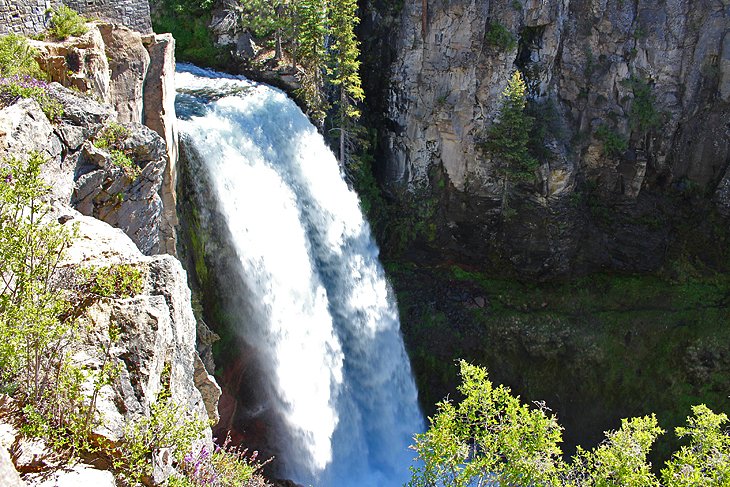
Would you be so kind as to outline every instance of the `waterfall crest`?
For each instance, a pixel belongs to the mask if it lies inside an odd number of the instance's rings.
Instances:
[[[416,390],[400,333],[397,306],[378,260],[378,250],[359,206],[357,195],[343,182],[338,163],[320,135],[297,106],[280,91],[239,78],[181,65],[175,78],[178,90],[177,106],[187,150],[195,152],[201,183],[205,179],[207,197],[216,201],[216,217],[225,228],[220,242],[208,242],[205,252],[229,252],[234,266],[224,292],[231,296],[226,312],[237,320],[240,337],[258,357],[260,397],[247,413],[253,420],[258,415],[277,418],[276,438],[281,474],[305,485],[365,487],[399,485],[406,481],[413,454],[408,449],[412,436],[423,428]],[[212,225],[213,216],[201,209],[201,225]]]

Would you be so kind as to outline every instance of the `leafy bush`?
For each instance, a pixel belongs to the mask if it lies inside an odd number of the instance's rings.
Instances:
[[[662,117],[655,107],[656,100],[651,86],[647,80],[634,76],[623,82],[623,83],[631,88],[634,95],[629,112],[629,118],[632,129],[645,133],[652,129],[658,129],[662,124]]]
[[[134,179],[139,176],[141,170],[123,149],[123,145],[130,133],[129,129],[116,122],[111,122],[104,127],[96,137],[94,141],[94,146],[106,150],[110,153],[112,162],[116,166],[122,168],[129,177]]]
[[[510,51],[517,46],[517,41],[514,35],[503,25],[497,21],[489,23],[489,29],[486,35],[486,39],[489,44],[498,48],[504,51]]]
[[[628,141],[622,136],[605,125],[601,125],[596,130],[595,135],[603,144],[604,154],[611,157],[620,157],[628,148]]]
[[[695,406],[685,428],[677,428],[677,435],[690,438],[690,443],[675,454],[661,472],[661,483],[652,471],[647,457],[657,437],[663,433],[654,415],[623,420],[620,429],[606,433],[607,439],[590,452],[579,448],[572,461],[564,460],[561,454],[562,429],[553,415],[547,414],[544,405],[538,403],[536,409],[525,405],[504,386],[496,387],[488,380],[486,370],[462,361],[460,365],[462,382],[458,390],[464,397],[457,405],[447,399],[437,405],[438,410],[427,432],[416,435],[413,449],[417,452],[419,463],[412,467],[411,487],[431,486],[464,487],[475,485],[528,485],[572,487],[585,486],[617,487],[621,486],[646,487],[663,485],[667,487],[726,487],[730,481],[730,433],[723,428],[729,419],[723,414],[716,414],[703,405]]]
[[[95,296],[110,298],[125,298],[134,296],[142,292],[144,283],[142,273],[138,268],[128,264],[119,264],[99,267],[81,268],[78,273],[84,282],[83,286],[86,292]]]
[[[39,79],[44,77],[35,58],[38,54],[38,51],[30,45],[25,37],[13,34],[9,34],[4,36],[0,36],[0,77],[23,76],[27,76]]]
[[[182,463],[187,452],[192,450],[194,442],[202,437],[203,431],[209,426],[208,422],[192,416],[185,408],[173,401],[167,388],[163,387],[158,399],[151,407],[150,416],[144,416],[129,424],[125,428],[123,437],[119,445],[114,452],[114,466],[126,478],[134,482],[138,482],[152,474],[152,455],[162,449],[171,449],[174,459],[178,464]]]
[[[12,157],[0,163],[0,278],[0,389],[9,391],[32,408],[36,417],[45,418],[45,422],[56,425],[65,420],[59,414],[73,415],[78,409],[78,371],[69,365],[67,358],[73,342],[75,329],[67,296],[57,288],[58,263],[71,237],[70,231],[48,218],[49,208],[43,199],[50,189],[40,178],[40,169],[45,160],[38,153],[31,153],[26,163]]]
[[[221,447],[216,446],[211,453],[205,445],[197,451],[187,453],[178,468],[183,474],[171,479],[170,486],[191,486],[196,487],[200,486],[225,487],[254,487],[268,485],[257,473],[267,462],[261,463],[257,461],[258,452],[254,451],[249,455],[248,450],[230,446],[230,438],[229,436]]]
[[[61,5],[51,11],[50,27],[46,30],[50,37],[59,40],[64,40],[70,37],[80,36],[88,32],[88,28],[85,18],[72,9],[64,5]]]
[[[44,82],[28,76],[22,76],[16,75],[8,78],[0,78],[0,106],[7,106],[11,105],[21,98],[31,98],[36,100],[39,104],[44,113],[52,122],[60,119],[63,115],[63,107],[59,101],[51,97],[48,92],[48,85]]]
[[[94,146],[104,149],[116,147],[120,147],[129,136],[131,131],[117,122],[110,122],[107,126],[106,125],[96,137],[94,142]]]

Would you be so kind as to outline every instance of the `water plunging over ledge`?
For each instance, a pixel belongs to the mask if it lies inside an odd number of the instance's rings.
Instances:
[[[198,224],[217,239],[205,242],[206,254],[216,252],[229,255],[224,288],[215,290],[226,295],[226,313],[235,320],[238,334],[259,363],[255,399],[245,413],[253,425],[259,417],[277,425],[267,430],[276,446],[281,475],[308,486],[369,487],[402,485],[408,478],[408,467],[414,455],[408,448],[413,435],[424,428],[417,402],[417,394],[400,332],[396,303],[378,260],[378,249],[362,214],[356,194],[345,184],[335,157],[301,110],[281,91],[243,79],[180,64],[176,78],[178,96],[176,104],[190,171],[195,174],[195,190],[217,208],[198,208]]]

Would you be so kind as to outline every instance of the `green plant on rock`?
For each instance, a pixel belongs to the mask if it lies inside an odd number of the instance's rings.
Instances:
[[[47,30],[48,35],[54,39],[59,40],[65,40],[70,37],[75,37],[83,35],[88,32],[88,27],[86,24],[86,19],[71,8],[64,5],[60,5],[56,8],[51,10],[51,15],[50,26]]]
[[[25,37],[14,34],[9,34],[4,36],[0,36],[0,77],[27,76],[38,79],[45,77],[35,59],[38,54],[37,50],[29,45],[28,41]]]
[[[486,39],[489,44],[498,48],[503,51],[512,51],[517,45],[517,41],[515,37],[504,25],[497,21],[490,22],[488,31],[486,35]]]
[[[624,137],[615,131],[611,129],[606,125],[600,125],[596,130],[595,134],[596,138],[602,142],[604,154],[610,157],[620,157],[628,148],[628,142],[625,137]]]
[[[62,318],[67,311],[68,302],[54,284],[59,262],[70,238],[70,232],[48,218],[50,207],[42,200],[51,190],[40,177],[41,166],[46,162],[39,153],[31,153],[26,163],[14,157],[3,160],[0,165],[0,379],[5,387],[17,387],[20,396],[34,402],[40,401],[56,383],[58,369],[63,367],[65,356],[62,345],[72,336],[74,325]]]
[[[116,122],[109,122],[96,136],[94,140],[94,146],[108,151],[111,157],[112,164],[123,169],[126,175],[133,179],[141,175],[141,170],[128,155],[124,148],[124,143],[131,133],[129,129],[122,125]]]
[[[163,387],[156,401],[151,407],[149,416],[143,416],[125,426],[123,438],[114,452],[114,467],[127,479],[132,482],[139,482],[143,479],[151,476],[153,467],[152,460],[153,454],[163,449],[171,449],[174,460],[179,464],[183,462],[186,454],[192,450],[194,442],[202,437],[203,431],[209,426],[208,422],[196,417],[184,407],[173,400],[168,387]]]
[[[80,268],[79,273],[82,280],[85,293],[96,297],[113,298],[125,298],[132,297],[142,292],[144,284],[143,275],[140,269],[130,264],[117,264],[107,266]]]
[[[534,181],[535,172],[538,167],[538,162],[531,154],[529,148],[531,131],[534,119],[525,112],[526,102],[526,87],[524,79],[519,71],[515,71],[502,94],[503,98],[497,120],[487,131],[485,140],[481,145],[491,157],[495,166],[496,175],[501,179],[503,187],[503,209],[507,209],[509,186],[514,183]]]
[[[86,435],[76,435],[88,416],[88,407],[81,392],[81,385],[85,377],[84,372],[70,361],[69,357],[74,350],[77,326],[71,307],[69,294],[59,287],[59,263],[72,233],[49,217],[50,207],[43,201],[50,189],[40,178],[41,167],[45,161],[38,153],[31,153],[26,163],[15,158],[5,159],[0,164],[0,327],[0,389],[9,392],[23,404],[23,411],[27,422],[23,429],[25,433],[44,436],[55,445],[76,450],[83,447]]]
[[[629,119],[632,129],[644,134],[653,129],[658,129],[662,124],[662,115],[655,109],[656,99],[651,86],[647,80],[633,75],[622,83],[631,88],[633,95],[629,112]]]
[[[48,90],[48,85],[44,82],[29,76],[24,76],[16,75],[8,78],[0,78],[0,107],[12,105],[22,98],[28,98],[33,99],[37,102],[48,119],[52,122],[58,121],[62,117],[64,112],[63,107],[59,101],[51,97]]]

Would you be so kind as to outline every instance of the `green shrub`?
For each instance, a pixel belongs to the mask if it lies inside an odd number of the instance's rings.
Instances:
[[[416,435],[413,449],[417,452],[419,463],[411,468],[413,474],[409,486],[465,487],[475,485],[528,485],[558,487],[598,486],[605,487],[658,487],[660,483],[648,460],[648,455],[658,436],[664,433],[654,415],[623,420],[619,430],[606,432],[606,440],[590,452],[579,448],[571,461],[564,459],[559,445],[562,441],[562,430],[555,416],[547,413],[544,404],[525,405],[504,386],[495,386],[488,380],[486,369],[461,361],[460,366],[462,382],[458,389],[463,398],[457,405],[448,399],[438,404],[436,415],[430,419],[430,428],[424,433]],[[730,434],[723,426],[729,421],[725,414],[716,414],[703,405],[693,407],[693,416],[687,418],[687,427],[677,429],[677,435],[690,438],[690,444],[677,451],[661,472],[662,485],[669,487],[726,487],[730,479]]]
[[[116,122],[111,122],[104,127],[96,137],[94,142],[94,146],[99,148],[106,149],[117,147],[121,147],[125,140],[129,137],[130,133],[129,129]]]
[[[31,98],[36,100],[39,104],[44,113],[50,121],[58,121],[63,115],[63,107],[59,101],[51,97],[48,92],[48,85],[44,82],[28,76],[16,76],[0,79],[0,107],[11,105],[21,98]]]
[[[67,294],[58,288],[58,263],[71,237],[71,233],[52,219],[48,219],[49,207],[43,200],[50,188],[40,178],[40,170],[45,161],[38,153],[31,153],[27,162],[12,158],[0,161],[0,302],[0,389],[13,392],[14,396],[27,406],[28,415],[35,420],[35,428],[41,433],[45,424],[58,427],[79,412],[83,405],[79,398],[80,372],[70,365],[68,358],[73,346],[76,328]]]
[[[631,124],[631,128],[640,132],[645,133],[652,129],[656,129],[662,126],[662,117],[655,107],[656,99],[651,86],[647,80],[634,76],[622,82],[631,88],[633,95],[629,112],[629,120]]]
[[[38,51],[30,45],[25,37],[13,34],[10,34],[0,37],[0,77],[25,76],[39,79],[44,78],[44,74],[40,69],[38,64],[34,58],[38,55]]]
[[[489,23],[489,29],[486,35],[486,39],[489,44],[498,48],[504,51],[510,51],[516,47],[517,41],[514,35],[503,25],[497,21]]]
[[[142,272],[134,266],[127,264],[119,264],[106,266],[81,268],[79,271],[79,275],[83,281],[82,285],[84,292],[98,297],[113,298],[125,298],[132,297],[142,292],[144,284]]]
[[[596,130],[595,135],[603,144],[604,154],[611,157],[620,157],[628,148],[628,141],[622,136],[605,125],[601,125]]]
[[[72,9],[64,5],[61,5],[57,8],[52,10],[51,14],[50,27],[46,30],[50,37],[59,40],[64,40],[70,37],[75,37],[80,36],[88,32],[88,28],[85,18]]]
[[[112,162],[115,166],[122,168],[129,177],[133,179],[137,177],[141,174],[141,170],[123,149],[123,144],[130,134],[129,129],[116,122],[111,122],[104,127],[96,137],[94,141],[94,146],[103,149],[107,150],[110,154]]]
[[[179,464],[183,462],[186,454],[192,450],[194,442],[202,437],[203,431],[209,426],[208,422],[192,416],[184,407],[173,401],[167,388],[163,387],[158,399],[151,407],[150,416],[144,416],[127,425],[124,430],[124,435],[119,445],[114,451],[114,467],[127,479],[133,482],[139,482],[144,478],[152,475],[152,455],[157,451],[167,448],[171,449],[175,461]]]

